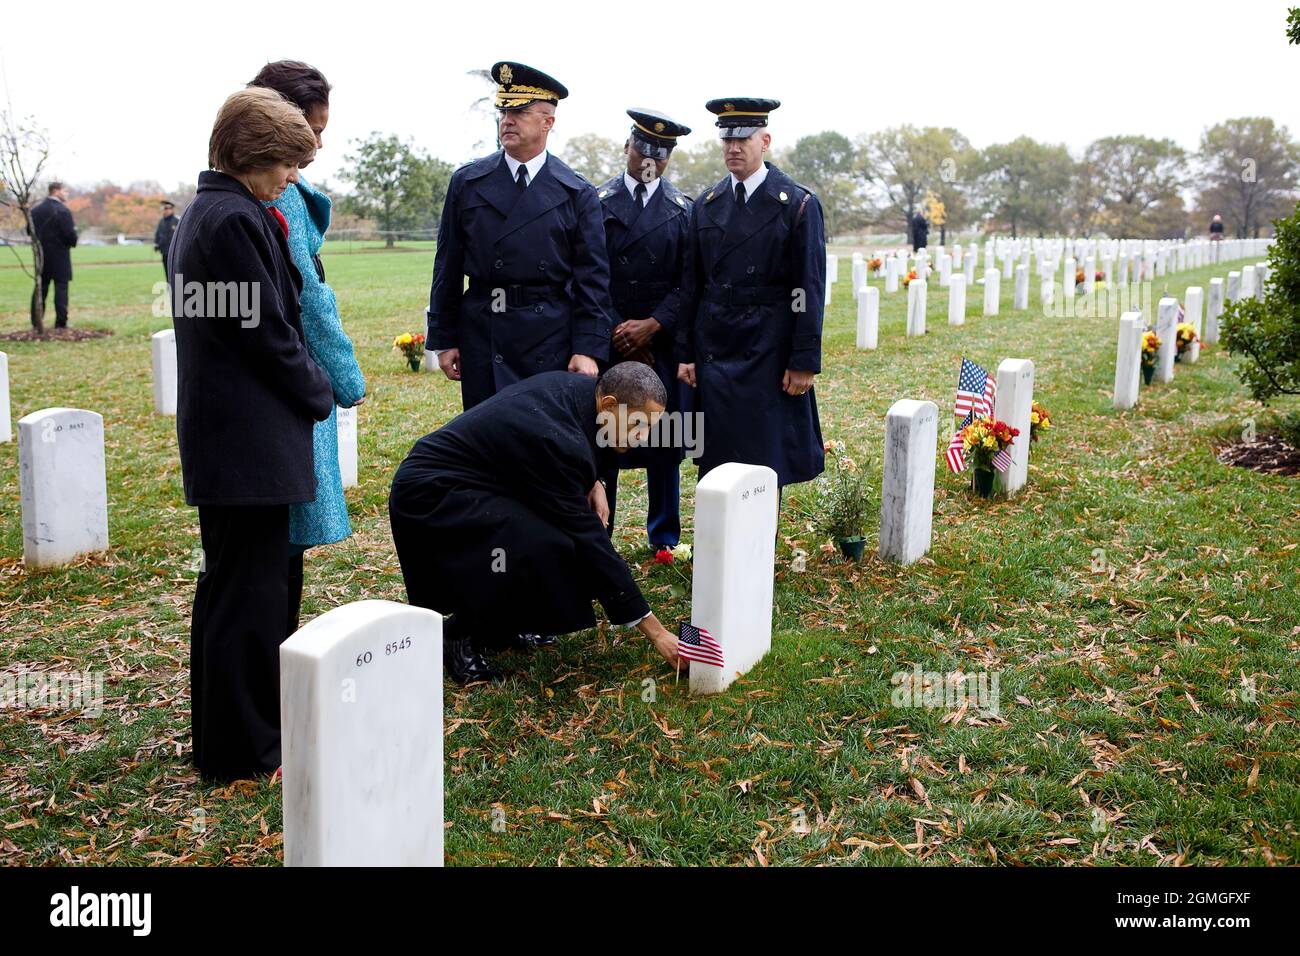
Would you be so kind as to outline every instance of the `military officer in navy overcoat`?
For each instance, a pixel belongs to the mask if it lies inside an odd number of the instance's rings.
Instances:
[[[778,100],[736,97],[711,100],[705,107],[716,114],[728,175],[697,198],[690,221],[691,245],[683,278],[684,304],[678,330],[679,378],[695,388],[696,407],[704,415],[700,475],[728,461],[767,465],[776,471],[781,486],[813,479],[824,469],[824,453],[813,382],[820,369],[826,261],[823,215],[817,196],[762,158],[772,141],[766,129],[769,113],[780,105]]]
[[[598,196],[603,207],[606,243],[611,269],[612,322],[611,361],[638,360],[654,366],[668,393],[667,415],[650,447],[633,450],[602,469],[601,479],[605,483],[612,529],[616,512],[619,468],[645,468],[647,473],[647,536],[652,550],[675,547],[680,540],[679,478],[684,449],[683,439],[694,435],[681,424],[669,427],[669,419],[689,411],[690,403],[683,404],[675,354],[675,339],[681,306],[681,279],[686,253],[691,201],[663,176],[678,138],[690,134],[690,128],[653,109],[629,109],[633,124],[625,145],[626,170],[599,187]]]
[[[427,346],[437,352],[439,365],[448,378],[461,382],[463,407],[467,410],[506,386],[540,372],[564,370],[596,376],[599,361],[607,360],[611,326],[609,315],[609,275],[600,204],[593,186],[545,148],[558,101],[568,96],[567,88],[545,73],[518,63],[500,62],[493,66],[501,150],[456,169],[451,179],[440,224],[428,312]]]

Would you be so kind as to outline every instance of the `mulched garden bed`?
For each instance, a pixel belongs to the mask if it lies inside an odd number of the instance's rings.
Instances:
[[[1218,460],[1228,465],[1247,468],[1262,473],[1289,476],[1300,476],[1300,451],[1287,443],[1277,434],[1271,434],[1250,442],[1241,442],[1226,446],[1219,451]]]

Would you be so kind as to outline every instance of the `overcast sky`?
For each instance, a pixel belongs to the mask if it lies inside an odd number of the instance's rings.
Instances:
[[[979,147],[1025,134],[1079,151],[1099,135],[1141,133],[1195,148],[1203,127],[1237,115],[1268,115],[1296,132],[1300,50],[1285,41],[1286,3],[1261,0],[1090,0],[1086,3],[1027,0],[829,3],[715,2],[403,2],[354,0],[344,3],[165,3],[122,1],[39,5],[26,39],[0,38],[0,51],[15,112],[36,115],[55,141],[50,173],[76,184],[156,179],[168,189],[205,169],[208,134],[219,104],[270,59],[297,58],[318,66],[333,85],[331,122],[309,178],[335,182],[349,140],[374,130],[398,133],[457,165],[492,131],[468,106],[486,87],[466,74],[501,59],[519,60],[551,73],[571,90],[559,109],[552,147],[575,133],[626,134],[628,106],[659,108],[696,129],[688,144],[715,132],[703,102],[715,96],[766,95],[783,101],[770,126],[776,146],[827,128],[853,135],[903,123],[957,127]]]

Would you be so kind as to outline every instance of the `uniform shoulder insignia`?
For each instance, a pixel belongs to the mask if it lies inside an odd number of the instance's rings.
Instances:
[[[681,194],[677,194],[674,198],[675,201],[680,207],[685,208],[686,204],[685,198]]]
[[[704,197],[704,201],[706,204],[714,200],[714,198],[721,192],[715,187]]]
[[[599,191],[598,196],[599,199],[604,200],[610,195],[611,191],[609,188],[604,188]]]

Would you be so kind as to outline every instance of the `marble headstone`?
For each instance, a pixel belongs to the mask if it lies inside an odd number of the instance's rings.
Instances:
[[[1189,346],[1186,358],[1191,363],[1197,362],[1199,358],[1202,330],[1202,313],[1203,291],[1200,286],[1191,286],[1185,292],[1184,306],[1185,314],[1184,321],[1192,325],[1197,333],[1197,337]]]
[[[738,676],[744,674],[768,652],[771,646],[775,545],[779,496],[777,474],[769,467],[731,462],[715,467],[697,484],[691,622],[708,630],[723,647],[724,666],[691,661],[689,671],[689,691],[693,695],[723,692]]]
[[[878,341],[879,305],[879,287],[867,285],[863,288],[857,302],[857,327],[856,344],[858,349],[876,349]]]
[[[1228,272],[1226,291],[1226,300],[1227,304],[1235,303],[1241,300],[1242,296],[1242,285],[1241,272],[1233,270]]]
[[[948,324],[955,326],[963,325],[965,321],[966,299],[966,280],[964,274],[958,273],[951,276],[949,282],[948,317]]]
[[[882,557],[904,564],[911,564],[929,551],[931,543],[934,481],[935,474],[938,410],[934,402],[905,399],[894,402],[886,416],[879,552]]]
[[[983,304],[983,315],[988,316],[998,316],[1000,293],[1000,273],[996,268],[985,269],[985,278]]]
[[[1159,300],[1157,308],[1157,319],[1155,332],[1161,343],[1157,356],[1154,380],[1161,383],[1168,383],[1174,379],[1174,360],[1177,352],[1176,337],[1177,315],[1178,303],[1176,299],[1166,296]]]
[[[1029,308],[1029,289],[1030,269],[1028,265],[1021,263],[1016,265],[1015,269],[1014,308],[1018,310],[1025,310]]]
[[[108,549],[107,498],[103,418],[95,412],[70,408],[48,408],[27,415],[18,421],[20,495],[25,563],[32,568],[62,565],[82,555]]]
[[[1030,430],[1035,368],[1031,359],[1008,359],[1002,360],[997,371],[997,391],[995,401],[995,418],[1020,431],[1009,450],[1013,461],[1005,472],[995,472],[997,486],[1004,494],[1013,495],[1026,484],[1029,458]]]
[[[1116,409],[1131,409],[1137,404],[1139,392],[1141,353],[1141,341],[1144,330],[1141,312],[1127,312],[1120,318],[1113,404]]]
[[[367,600],[340,606],[309,622],[280,646],[280,698],[282,733],[284,860],[286,866],[440,866],[443,862],[443,716],[442,617],[433,611],[385,601]]]
[[[0,443],[11,442],[13,437],[9,388],[8,361],[8,355],[0,351]]]
[[[1203,339],[1205,344],[1216,344],[1219,340],[1219,319],[1224,307],[1224,280],[1220,277],[1210,279],[1207,300],[1205,324],[1205,331]],[[1222,244],[1215,242],[1215,247]]]
[[[155,413],[173,416],[177,414],[177,355],[174,329],[166,329],[153,334],[151,338],[153,389]]]
[[[908,304],[906,334],[910,336],[923,336],[926,332],[927,280],[918,277],[908,285]]]
[[[343,488],[356,487],[358,483],[358,452],[357,408],[336,408],[337,442],[337,452]]]

